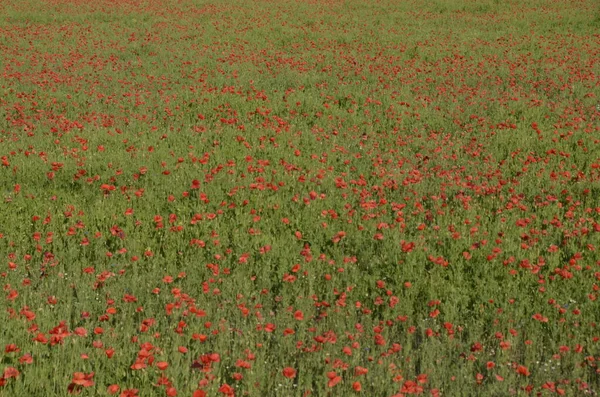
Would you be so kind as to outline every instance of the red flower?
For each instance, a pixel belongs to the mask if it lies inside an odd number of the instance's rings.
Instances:
[[[28,353],[19,358],[19,362],[22,364],[32,364],[33,362],[33,358],[30,353]]]
[[[80,372],[77,372],[73,374],[73,376],[72,383],[76,385],[82,386],[85,387],[89,387],[94,385],[94,383],[92,379],[94,377],[94,373],[85,374]]]
[[[295,369],[290,367],[285,367],[282,372],[284,377],[291,379],[295,378],[297,374]]]
[[[499,343],[502,350],[508,350],[511,346],[510,342],[508,341],[503,341]]]
[[[74,334],[79,335],[77,336],[83,337],[87,336],[87,330],[85,328],[81,327],[77,327],[74,331]]]
[[[296,310],[294,314],[294,318],[299,321],[300,321],[304,319],[304,315],[302,311],[298,310]]]
[[[413,242],[407,242],[403,240],[402,240],[400,244],[401,245],[401,249],[404,253],[408,253],[412,251],[414,248],[416,244]]]
[[[332,371],[327,373],[327,376],[329,379],[327,386],[330,388],[332,388],[342,381],[340,380],[342,380],[341,376],[339,376],[334,372]]]
[[[419,386],[416,382],[412,381],[406,381],[403,385],[400,391],[400,393],[411,394],[419,394],[423,392],[423,387]]]
[[[470,347],[471,352],[478,352],[483,350],[482,344],[480,342],[476,342]]]
[[[100,189],[104,191],[105,194],[107,194],[111,191],[114,191],[116,189],[114,185],[104,184],[103,183],[100,187]]]
[[[147,368],[147,362],[151,361],[149,360],[147,361],[143,358],[138,357],[134,363],[129,367],[133,370],[139,370]]]
[[[228,396],[234,396],[234,390],[232,387],[225,383],[218,389],[218,391]]]
[[[524,365],[519,365],[516,369],[517,374],[527,377],[530,376],[530,373],[527,367],[523,366]]]
[[[164,361],[161,361],[156,363],[157,368],[162,371],[166,370],[168,367],[168,363]]]
[[[2,378],[5,379],[16,378],[18,377],[20,373],[16,368],[12,367],[6,367],[4,370],[4,372]]]
[[[481,373],[477,373],[475,377],[477,384],[481,384],[483,382],[484,378],[484,377]]]
[[[332,241],[333,243],[337,243],[346,236],[346,233],[343,231],[339,231],[334,237],[333,235]]]
[[[275,324],[269,323],[267,323],[264,328],[266,332],[273,333],[276,328]]]
[[[537,313],[532,316],[533,320],[534,319],[541,322],[548,322],[548,318],[543,316],[542,314],[538,313]]]
[[[13,344],[9,344],[5,346],[5,353],[7,354],[13,352],[18,352],[21,350],[16,346],[18,345]]]

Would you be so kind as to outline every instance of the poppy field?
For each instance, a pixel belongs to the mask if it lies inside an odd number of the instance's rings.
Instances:
[[[559,1],[541,0],[345,0],[306,1],[298,0],[6,0],[0,8],[0,396],[374,396],[597,396],[600,390],[600,7],[596,0]]]

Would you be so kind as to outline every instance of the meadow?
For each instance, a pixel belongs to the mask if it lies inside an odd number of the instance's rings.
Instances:
[[[596,0],[561,1],[539,0],[345,0],[306,1],[296,0],[4,0],[0,10],[0,396],[300,396],[597,396],[600,390],[600,7]]]

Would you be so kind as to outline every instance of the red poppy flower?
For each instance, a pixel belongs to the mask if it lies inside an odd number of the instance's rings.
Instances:
[[[295,378],[297,373],[295,369],[290,367],[285,367],[282,372],[284,377],[291,379]]]
[[[336,374],[337,373],[332,371],[327,373],[327,377],[329,378],[327,385],[329,388],[332,388],[341,382],[342,378]]]
[[[218,389],[219,392],[227,396],[234,396],[234,390],[232,387],[225,383]]]
[[[72,383],[85,387],[89,387],[94,385],[94,383],[92,379],[94,377],[94,373],[85,374],[80,372],[77,372],[73,374],[73,376]]]
[[[527,367],[523,366],[524,365],[519,365],[516,369],[517,374],[527,377],[530,376],[530,373]]]
[[[4,370],[4,372],[2,378],[5,379],[16,378],[18,377],[20,373],[16,368],[12,367],[6,367]]]
[[[161,361],[156,363],[156,367],[160,370],[163,371],[167,369],[169,365],[168,363],[164,361]]]

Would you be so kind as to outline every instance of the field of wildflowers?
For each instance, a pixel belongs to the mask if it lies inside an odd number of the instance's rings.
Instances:
[[[369,396],[595,396],[600,392],[600,5],[594,0],[406,0],[214,0],[8,0],[0,2],[0,286],[0,396]]]

